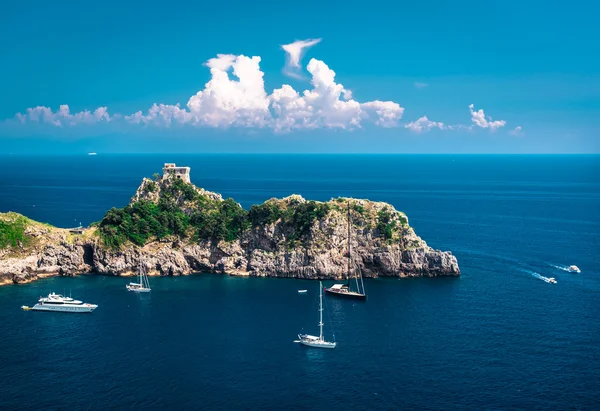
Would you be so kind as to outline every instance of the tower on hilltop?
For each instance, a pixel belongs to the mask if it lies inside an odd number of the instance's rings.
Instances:
[[[165,163],[163,169],[163,178],[179,178],[187,183],[191,183],[190,176],[190,167],[179,167],[174,163]]]

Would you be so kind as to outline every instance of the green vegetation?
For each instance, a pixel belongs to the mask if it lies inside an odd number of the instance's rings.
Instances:
[[[129,242],[141,246],[153,241],[173,236],[194,242],[203,241],[223,241],[230,242],[241,238],[244,232],[252,228],[272,224],[278,224],[281,231],[285,236],[287,247],[297,246],[305,240],[315,222],[324,218],[332,211],[345,213],[347,200],[339,198],[329,203],[310,201],[283,200],[271,199],[260,205],[253,205],[248,212],[232,199],[220,200],[206,194],[180,179],[170,178],[146,183],[143,189],[147,192],[159,192],[158,202],[140,200],[121,209],[114,208],[109,210],[98,225],[98,232],[104,244],[116,249]],[[361,226],[367,228],[376,227],[381,237],[391,243],[397,227],[397,221],[389,208],[384,208],[375,215],[370,208],[357,203],[352,203],[351,210],[364,218],[357,219]]]
[[[296,241],[308,234],[315,220],[319,220],[326,216],[330,209],[328,203],[320,203],[313,201],[308,201],[297,205],[297,206],[288,208],[284,216],[284,223],[288,225],[292,230],[292,234],[289,238],[289,241]]]
[[[361,205],[357,203],[354,203],[352,207],[352,209],[361,215],[364,215],[365,213],[365,208]]]
[[[253,205],[250,210],[248,217],[252,226],[256,226],[275,223],[279,221],[290,233],[287,238],[288,243],[294,244],[308,234],[315,220],[322,219],[327,215],[331,208],[328,203],[322,203],[314,201],[309,201],[291,205],[287,205],[283,204],[277,200],[273,199],[259,205]]]
[[[191,215],[191,224],[196,229],[195,238],[199,240],[224,240],[228,242],[233,241],[241,237],[242,233],[251,226],[248,217],[248,213],[237,203],[230,198],[224,201],[203,201],[204,207],[201,207]]]
[[[256,226],[274,223],[283,217],[284,210],[276,199],[271,199],[264,203],[259,205],[255,205],[251,206],[249,213],[249,219],[252,225],[252,226]]]
[[[11,221],[0,220],[0,249],[11,248],[15,248],[19,246],[25,246],[29,243],[29,239],[25,233],[25,229],[29,219],[19,215]]]
[[[184,236],[189,225],[189,218],[172,203],[162,201],[158,204],[145,200],[141,200],[122,209],[113,208],[108,211],[99,225],[99,233],[106,246],[117,248],[129,241],[141,246],[145,244],[152,238],[160,239],[170,235]]]
[[[108,211],[99,225],[99,233],[105,245],[115,248],[119,248],[128,241],[141,246],[154,239],[159,240],[168,236],[176,236],[182,238],[192,238],[196,240],[219,240],[232,241],[240,237],[242,233],[249,225],[246,211],[232,199],[217,201],[198,193],[193,186],[179,179],[172,179],[160,183],[161,195],[157,204],[147,200],[141,200],[121,209],[113,208]],[[181,206],[181,202],[187,202],[186,213]]]
[[[147,183],[145,187],[145,191],[148,192],[155,192],[156,190],[156,183],[151,181],[152,182]]]
[[[392,220],[392,216],[388,208],[386,207],[378,212],[378,217],[377,228],[380,234],[380,236],[389,241],[391,241],[393,236],[393,232],[396,226],[396,221]]]

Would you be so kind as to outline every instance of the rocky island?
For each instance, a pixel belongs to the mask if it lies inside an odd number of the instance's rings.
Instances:
[[[189,168],[166,164],[162,175],[155,174],[153,179],[144,178],[129,204],[125,208],[109,210],[100,222],[78,230],[62,229],[34,221],[16,213],[0,213],[0,284],[21,283],[53,275],[74,275],[85,273],[112,275],[132,275],[143,265],[149,275],[185,275],[198,272],[210,272],[234,275],[284,277],[315,279],[341,279],[347,277],[348,212],[350,216],[351,261],[355,269],[360,269],[365,277],[393,276],[397,277],[440,276],[459,276],[460,272],[456,258],[452,253],[432,249],[410,227],[407,216],[387,203],[349,198],[338,198],[325,202],[309,201],[296,194],[282,199],[274,198],[245,210],[232,199],[223,199],[221,195],[195,186],[189,180]]]

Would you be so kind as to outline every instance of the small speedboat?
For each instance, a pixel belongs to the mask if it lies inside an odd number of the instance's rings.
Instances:
[[[307,290],[305,289],[301,289],[303,290],[298,290],[298,293],[301,294],[306,294],[307,292]]]
[[[548,278],[548,282],[551,283],[556,284],[557,282],[555,278]]]
[[[580,273],[581,271],[576,265],[572,265],[568,267],[568,270],[569,272]]]

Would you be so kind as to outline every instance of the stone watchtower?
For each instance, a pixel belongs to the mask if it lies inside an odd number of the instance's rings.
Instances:
[[[163,178],[179,178],[187,183],[191,183],[190,178],[190,167],[179,167],[174,163],[165,163],[163,169]]]

